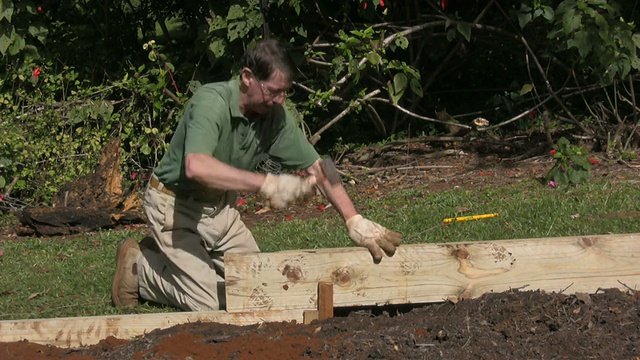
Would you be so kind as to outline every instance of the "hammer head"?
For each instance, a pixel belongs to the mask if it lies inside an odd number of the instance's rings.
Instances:
[[[320,161],[320,166],[324,174],[332,185],[338,184],[341,180],[340,175],[333,161],[330,157],[326,157]]]

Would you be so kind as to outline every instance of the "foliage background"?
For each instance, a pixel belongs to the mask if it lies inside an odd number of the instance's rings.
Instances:
[[[17,206],[47,204],[60,185],[90,171],[106,141],[115,136],[123,138],[123,168],[131,177],[154,167],[162,155],[191,93],[201,83],[226,80],[236,72],[237,58],[265,33],[286,43],[298,66],[292,101],[302,115],[310,140],[322,152],[340,151],[345,145],[424,135],[446,135],[457,129],[473,130],[473,134],[506,143],[515,136],[539,137],[551,148],[558,135],[570,135],[571,141],[590,140],[601,144],[601,149],[615,156],[623,156],[640,141],[635,85],[638,81],[640,36],[635,25],[640,19],[639,1],[569,0],[459,0],[395,1],[365,0],[306,2],[295,0],[256,0],[222,1],[185,0],[150,2],[135,0],[0,0],[0,133],[0,194],[4,194],[3,211]],[[480,131],[471,128],[471,121],[479,116],[490,120],[491,126]]]

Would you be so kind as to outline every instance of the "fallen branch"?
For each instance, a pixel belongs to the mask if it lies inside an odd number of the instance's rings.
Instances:
[[[413,170],[438,169],[436,168],[454,168],[457,166],[441,165],[435,165],[415,166],[397,165],[392,166],[384,167],[369,168],[363,171],[353,172],[353,175],[361,175],[370,174],[387,171],[394,170],[400,171]]]
[[[413,143],[440,142],[459,142],[464,140],[464,137],[436,136],[425,136],[423,137],[413,138],[404,140],[392,141],[387,143],[381,147],[381,152],[392,147],[405,145]]]
[[[619,160],[626,165],[628,166],[626,167],[633,168],[640,168],[640,165],[632,165],[627,162],[623,160]]]
[[[400,167],[395,169],[399,171],[414,170],[424,170],[429,169],[448,168],[454,168],[457,166],[445,165],[429,165],[425,166],[420,166]]]

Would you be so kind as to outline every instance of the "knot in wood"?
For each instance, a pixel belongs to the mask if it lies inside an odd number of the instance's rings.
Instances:
[[[457,248],[452,251],[452,256],[458,259],[469,259],[470,255],[466,248]]]
[[[293,281],[298,281],[303,279],[303,273],[300,267],[296,265],[290,265],[288,264],[283,268],[282,275],[286,276],[288,280]]]
[[[354,273],[353,269],[346,267],[339,267],[332,272],[331,277],[333,283],[339,286],[344,287],[349,286]]]

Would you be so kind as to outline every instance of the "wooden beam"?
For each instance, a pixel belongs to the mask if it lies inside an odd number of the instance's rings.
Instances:
[[[326,280],[333,291],[333,306],[438,302],[451,297],[476,297],[490,291],[497,292],[518,288],[554,291],[594,293],[598,288],[640,288],[640,234],[622,234],[481,242],[402,245],[394,257],[385,259],[379,264],[373,264],[367,250],[359,248],[330,249],[251,254],[225,254],[227,281],[226,287],[227,311],[162,313],[69,318],[0,321],[0,342],[27,341],[62,347],[75,347],[95,344],[110,336],[123,339],[129,339],[152,331],[190,322],[213,322],[244,325],[266,322],[291,321],[302,322],[304,310],[328,307],[327,302],[320,301],[318,284]]]
[[[292,311],[254,311],[247,313],[230,313],[223,311],[163,313],[67,318],[35,319],[31,320],[8,320],[0,321],[0,342],[12,342],[24,340],[34,343],[64,347],[77,347],[96,344],[100,341],[110,336],[122,339],[131,339],[157,329],[162,329],[180,324],[198,322],[213,322],[240,325],[247,325],[265,322],[295,321],[302,322],[302,310]]]
[[[401,245],[393,258],[384,258],[380,264],[374,264],[367,250],[362,248],[345,248],[246,254],[226,254],[225,260],[227,312],[237,311],[291,309],[317,309],[317,283],[328,280],[334,284],[334,307],[438,302],[450,298],[477,297],[488,292],[501,292],[516,288],[571,293],[580,292],[593,293],[599,288],[625,288],[640,289],[640,234],[605,235],[431,244]]]

